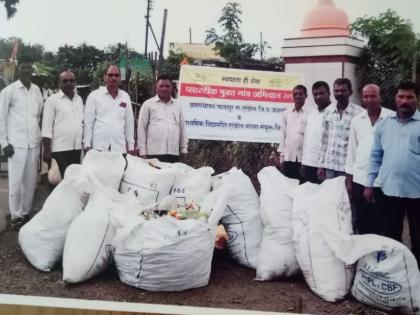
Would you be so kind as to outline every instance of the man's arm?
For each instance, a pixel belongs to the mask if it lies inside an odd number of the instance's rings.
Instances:
[[[3,149],[9,145],[8,141],[7,130],[7,119],[9,110],[10,102],[10,93],[8,88],[4,88],[0,93],[0,144]]]
[[[95,113],[96,109],[95,100],[91,93],[88,97],[86,103],[84,110],[84,124],[83,141],[84,149],[87,150],[91,148],[92,146],[92,141],[93,129],[95,118]]]
[[[381,140],[381,129],[379,124],[374,134],[374,139],[370,156],[368,170],[368,182],[363,194],[366,201],[369,202],[373,202],[373,188],[375,180],[379,173],[380,168],[382,164],[383,156],[384,153]]]
[[[139,112],[138,122],[137,135],[137,140],[139,151],[140,158],[141,157],[146,157],[147,155],[146,145],[147,135],[147,130],[149,122],[149,115],[150,117],[148,101],[147,103],[147,101],[143,103]]]
[[[279,161],[276,163],[280,166],[282,165],[284,161],[285,143],[287,135],[287,120],[289,112],[287,109],[283,114],[281,118],[280,126],[280,130],[279,145],[277,151],[279,155]]]
[[[358,141],[356,131],[357,127],[355,125],[355,120],[353,119],[350,126],[350,130],[348,146],[347,153],[345,168],[346,176],[346,186],[350,199],[352,195],[352,193],[353,171],[355,159],[356,159],[356,154],[358,143]]]
[[[320,159],[319,163],[320,167],[318,170],[317,175],[320,180],[324,180],[325,178],[325,167],[324,165],[325,157],[328,145],[329,137],[329,129],[328,116],[327,118],[328,113],[323,114],[322,125],[322,134],[320,146],[321,146],[320,151]]]
[[[48,98],[45,103],[43,111],[42,120],[42,126],[43,148],[43,160],[47,163],[51,163],[51,140],[53,136],[53,128],[55,117],[54,103],[52,102],[51,98]]]
[[[132,106],[131,100],[129,100],[127,106],[127,108],[125,112],[125,135],[126,141],[128,148],[129,153],[133,154],[134,148],[134,122]]]
[[[180,116],[179,114],[180,120],[180,127],[179,125],[180,131],[180,153],[183,154],[187,154],[188,152],[188,138],[186,134],[185,126],[185,122],[182,109],[180,105]]]

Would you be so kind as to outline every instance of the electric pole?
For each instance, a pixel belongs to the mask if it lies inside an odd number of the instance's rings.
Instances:
[[[152,0],[147,0],[147,10],[145,18],[146,18],[146,22],[145,39],[145,49],[144,56],[146,56],[147,58],[148,50],[148,37],[149,25],[150,13],[152,2]]]
[[[166,28],[167,14],[168,10],[166,9],[164,9],[163,22],[162,26],[161,39],[159,49],[159,59],[161,63],[163,60],[164,43],[165,37]]]

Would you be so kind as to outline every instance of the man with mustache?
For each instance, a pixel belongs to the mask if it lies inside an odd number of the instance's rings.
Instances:
[[[301,174],[304,181],[308,181],[314,183],[319,183],[319,180],[317,176],[317,172],[319,165],[321,145],[322,129],[322,124],[323,116],[331,103],[330,96],[330,89],[328,84],[323,81],[316,81],[312,87],[312,94],[317,107],[309,111],[306,124],[303,148],[302,159]]]
[[[381,106],[380,87],[374,84],[367,84],[362,91],[362,101],[366,110],[359,114],[351,121],[349,142],[345,169],[347,174],[346,181],[346,187],[352,202],[354,225],[354,229],[357,234],[382,234],[380,221],[382,216],[376,204],[368,203],[364,200],[363,194],[364,188],[367,183],[367,176],[368,166],[373,140],[373,134],[379,123],[386,117],[395,112]],[[380,181],[376,181],[374,190],[376,194],[380,189]]]
[[[280,160],[278,164],[285,176],[302,181],[300,170],[302,158],[302,153],[307,115],[307,109],[304,105],[307,97],[307,90],[305,86],[301,85],[298,85],[293,88],[293,97],[294,105],[286,110],[283,114],[281,123],[280,138],[278,150]]]
[[[353,118],[363,110],[361,106],[355,104],[350,102],[350,97],[352,93],[352,85],[350,80],[346,78],[339,78],[334,81],[333,91],[336,102],[332,103],[324,115],[322,125],[323,131],[321,141],[321,147],[320,164],[321,166],[318,170],[318,176],[320,180],[329,179],[339,176],[345,176],[345,165],[347,154],[347,150],[350,131],[350,124]]]
[[[40,121],[43,105],[43,99],[39,87],[31,82],[31,78],[33,71],[33,62],[31,58],[27,56],[20,56],[18,65],[19,79],[2,90],[0,94],[0,144],[4,153],[8,158],[9,200],[9,207],[11,215],[11,225],[13,229],[17,230],[29,219],[29,215],[32,209],[32,204],[35,191],[38,172],[38,166],[40,153],[41,137]]]
[[[64,173],[67,167],[72,164],[80,164],[82,139],[83,119],[83,103],[81,98],[75,91],[76,81],[75,74],[69,70],[64,70],[59,77],[59,83],[60,91],[47,98],[44,106],[42,127],[43,145],[43,160],[50,165],[52,157],[56,160],[61,176],[64,177]]]
[[[412,251],[420,265],[420,133],[420,113],[417,109],[420,91],[418,87],[412,82],[402,82],[397,87],[395,100],[397,109],[396,113],[385,118],[376,129],[369,163],[368,180],[364,193],[365,201],[374,202],[373,185],[376,178],[380,175],[382,193],[375,200],[380,205],[383,224],[384,235],[401,242],[404,217],[406,213],[409,223]]]
[[[118,67],[114,65],[109,65],[106,70],[104,77],[105,85],[90,93],[87,99],[84,112],[84,127],[83,142],[85,150],[95,149],[101,151],[108,151],[125,153],[134,154],[134,123],[132,105],[129,95],[124,91],[119,89],[120,75],[120,71]]]

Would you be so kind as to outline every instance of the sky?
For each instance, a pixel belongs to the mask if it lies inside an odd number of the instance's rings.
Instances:
[[[7,20],[4,8],[0,7],[0,38],[19,37],[26,42],[43,44],[48,51],[56,51],[58,47],[65,44],[76,45],[85,42],[102,49],[111,44],[128,41],[129,46],[142,53],[145,45],[145,26],[146,0],[20,0],[17,13],[12,19]],[[298,36],[305,16],[317,4],[318,0],[237,0],[241,5],[243,13],[241,30],[246,41],[258,43],[261,31],[264,39],[272,48],[267,52],[267,57],[280,56],[283,39]],[[218,26],[217,21],[227,0],[153,0],[153,9],[151,13],[151,23],[159,43],[164,9],[168,9],[168,16],[166,30],[165,51],[166,55],[169,42],[189,42],[189,28],[192,28],[192,42],[203,43],[206,29]],[[402,17],[411,21],[416,32],[420,34],[420,0],[334,0],[336,6],[346,11],[351,24],[357,17],[368,16],[376,16],[389,8],[394,10]],[[158,50],[150,34],[149,50]]]

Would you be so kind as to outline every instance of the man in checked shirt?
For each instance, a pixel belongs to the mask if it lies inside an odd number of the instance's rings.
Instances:
[[[171,163],[180,161],[180,154],[187,154],[188,146],[188,140],[185,130],[185,124],[181,106],[176,99],[171,97],[172,89],[172,83],[169,77],[163,75],[158,78],[156,89],[157,95],[143,103],[139,114],[137,136],[140,157],[145,158],[156,158],[162,161]]]
[[[322,132],[320,163],[321,166],[318,170],[318,176],[320,180],[329,179],[339,176],[345,176],[345,168],[350,130],[350,124],[353,118],[363,110],[361,106],[351,103],[349,99],[352,93],[352,85],[350,80],[346,78],[339,78],[334,81],[333,91],[336,101],[330,105],[324,116],[322,124],[323,134]]]

